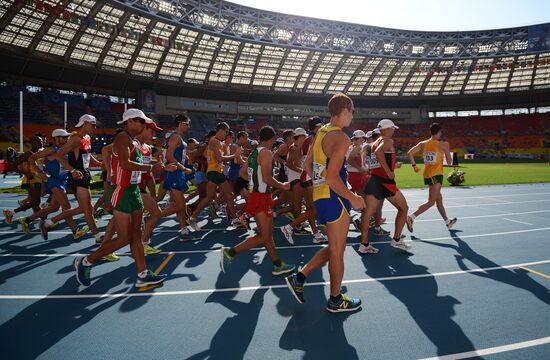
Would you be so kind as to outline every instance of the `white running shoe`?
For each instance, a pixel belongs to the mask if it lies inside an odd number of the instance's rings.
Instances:
[[[390,246],[395,247],[393,248],[399,249],[403,251],[407,251],[411,249],[411,246],[408,245],[404,243],[404,240],[397,241],[394,239],[392,239],[390,243]]]
[[[450,219],[448,223],[446,225],[449,230],[452,229],[453,225],[457,222],[457,218],[452,218],[454,219]]]
[[[368,246],[365,246],[365,245],[361,243],[359,248],[358,251],[363,254],[376,254],[380,251],[378,250],[380,249],[376,248],[369,243]]]
[[[328,238],[324,234],[319,231],[317,233],[313,235],[313,243],[315,244],[324,243],[328,242]]]
[[[188,225],[195,231],[199,231],[200,229],[199,225],[197,223],[196,219],[194,219],[191,217],[190,216],[187,220]]]
[[[287,241],[292,245],[294,245],[294,241],[292,236],[293,230],[293,228],[289,225],[283,225],[285,226],[281,227],[281,230]]]

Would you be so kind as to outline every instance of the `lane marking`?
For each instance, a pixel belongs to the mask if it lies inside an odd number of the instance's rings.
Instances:
[[[462,359],[474,357],[495,354],[510,351],[522,349],[531,347],[538,346],[550,343],[550,336],[548,337],[540,338],[532,340],[521,342],[500,346],[483,349],[460,353],[458,353],[441,356],[426,358],[421,360],[447,360]]]
[[[550,276],[534,270],[526,267],[520,266],[519,268],[524,270],[535,274],[543,277],[547,279],[550,279]]]
[[[175,254],[173,252],[169,252],[167,257],[164,260],[157,268],[154,272],[156,273],[154,274],[159,274],[160,270],[161,272],[162,270],[172,258]],[[141,292],[146,291],[153,288],[157,287],[161,284],[157,284],[153,285],[149,285],[144,287],[139,288],[140,293]]]
[[[529,223],[516,220],[505,218],[503,218],[503,219],[508,221],[517,223],[524,224],[528,225],[533,226],[533,224]]]
[[[200,294],[207,294],[228,292],[249,291],[253,291],[261,289],[270,289],[287,288],[287,284],[275,284],[277,285],[254,286],[230,288],[220,288],[172,291],[147,293],[142,293],[138,292],[134,293],[130,292],[131,288],[126,293],[89,294],[51,295],[20,295],[6,294],[0,295],[0,300],[31,300],[54,299],[72,299],[95,298],[126,298],[144,296],[170,296]],[[432,277],[437,277],[482,272],[488,272],[533,265],[537,265],[550,263],[550,259],[532,262],[506,265],[500,266],[443,272],[437,273],[430,273],[414,275],[394,276],[375,278],[366,277],[362,279],[344,280],[341,284],[351,284],[414,279]],[[325,286],[330,284],[329,280],[324,282],[316,282],[306,283],[305,286]]]
[[[534,232],[550,230],[550,227],[546,227],[542,228],[528,229],[502,232],[466,235],[460,235],[461,239],[469,238],[486,237],[498,236]],[[74,253],[60,254],[21,254],[7,253],[9,254],[2,253],[0,257],[39,257],[62,256],[85,256],[89,254]],[[326,244],[313,244],[309,245],[282,246],[276,247],[277,250],[313,248],[326,247]],[[220,251],[220,247],[200,250],[173,251],[174,254],[182,254],[207,253]],[[453,236],[448,236],[446,237],[430,238],[414,240],[410,240],[404,239],[403,241],[414,243],[421,243],[427,241],[432,241],[453,240]],[[360,242],[354,242],[348,241],[346,245],[352,247],[360,244]],[[387,244],[391,241],[372,241],[371,244]],[[251,251],[265,251],[265,248],[261,247],[262,248],[252,248]],[[122,256],[131,256],[131,253],[116,254]]]

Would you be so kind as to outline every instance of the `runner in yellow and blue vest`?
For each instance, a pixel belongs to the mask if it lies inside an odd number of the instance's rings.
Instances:
[[[303,303],[305,299],[303,295],[305,279],[312,271],[330,261],[330,297],[325,308],[330,312],[342,312],[359,310],[362,300],[341,293],[341,285],[344,272],[344,262],[343,258],[350,222],[349,212],[351,207],[356,208],[364,208],[365,204],[363,198],[350,191],[347,187],[347,172],[345,166],[345,156],[350,145],[350,138],[341,130],[350,125],[353,118],[354,108],[352,100],[344,94],[340,93],[333,96],[330,100],[328,106],[331,117],[330,123],[321,127],[313,140],[313,145],[308,152],[304,166],[313,183],[313,196],[317,219],[321,223],[325,225],[329,245],[318,251],[308,263],[297,272],[286,278],[286,283],[298,302]]]
[[[260,144],[257,148],[253,150],[248,159],[247,166],[247,170],[249,181],[249,188],[250,192],[246,204],[246,211],[249,216],[254,216],[258,227],[258,234],[248,238],[232,248],[222,248],[220,264],[221,270],[225,273],[236,255],[261,245],[265,246],[273,264],[272,275],[279,275],[291,272],[295,269],[295,265],[287,264],[278,257],[273,239],[273,211],[274,203],[272,193],[274,187],[284,190],[288,190],[291,185],[287,182],[282,183],[273,178],[273,155],[271,151],[277,135],[271,126],[265,126],[261,128],[259,135]]]
[[[456,222],[458,218],[448,219],[443,203],[441,191],[443,180],[443,159],[444,155],[448,164],[453,164],[448,141],[441,141],[442,133],[442,127],[437,123],[433,123],[430,127],[431,138],[420,142],[408,151],[408,156],[414,171],[418,173],[421,169],[415,164],[414,155],[420,152],[423,152],[424,169],[423,174],[424,180],[424,184],[429,186],[429,193],[428,200],[419,206],[417,210],[407,217],[407,228],[412,234],[413,230],[413,223],[416,217],[417,217],[436,204],[439,212],[445,222],[448,229],[451,229]]]

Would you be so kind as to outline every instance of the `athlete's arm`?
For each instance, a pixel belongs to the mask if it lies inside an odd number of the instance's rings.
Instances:
[[[280,164],[283,164],[285,161],[286,160],[282,158],[282,154],[286,152],[287,152],[288,148],[287,144],[285,143],[279,146],[279,147],[276,151],[273,156],[274,161],[275,161]]]
[[[35,169],[39,169],[39,165],[36,162],[37,159],[44,158],[51,155],[55,153],[55,150],[51,147],[47,147],[40,151],[33,154],[29,157],[28,161]],[[38,174],[43,180],[47,180],[47,176],[44,171],[40,170]]]
[[[136,162],[130,160],[130,147],[132,144],[128,135],[124,133],[119,133],[115,138],[113,145],[113,151],[117,156],[119,165],[122,169],[130,171],[140,171],[145,172],[152,171],[153,166]]]
[[[235,154],[227,156],[222,155],[220,148],[221,148],[220,142],[214,137],[210,139],[210,143],[209,145],[214,154],[216,161],[220,163],[229,161],[235,157]]]
[[[262,173],[262,177],[266,184],[271,187],[286,190],[290,190],[290,185],[288,182],[282,183],[273,178],[272,169],[273,158],[270,150],[266,149],[262,149],[258,155],[258,162],[260,166]]]
[[[90,153],[90,166],[102,167],[102,162],[98,160]]]
[[[313,145],[316,139],[316,135],[315,135],[311,142],[303,165],[307,175],[311,178],[313,178],[313,152],[312,147],[313,149],[312,143]]]
[[[177,136],[171,136],[169,140],[168,147],[166,153],[166,159],[168,163],[176,165],[177,169],[184,171],[186,170],[185,166],[181,163],[174,158],[174,153],[176,149],[181,143],[181,137]]]
[[[110,182],[112,173],[111,175],[112,170],[111,165],[111,158],[113,145],[109,143],[109,145],[103,147],[102,150],[102,154],[103,164],[107,173],[107,178]]]
[[[55,158],[62,166],[62,167],[70,172],[73,178],[78,178],[76,179],[82,178],[83,174],[78,170],[71,166],[65,158],[64,155],[68,154],[69,152],[78,149],[81,145],[81,140],[79,136],[75,135],[70,137],[68,141],[62,146],[60,150],[56,153]]]
[[[387,162],[385,158],[385,153],[388,149],[389,151],[393,145],[393,139],[390,139],[384,138],[381,143],[378,147],[375,152],[375,154],[381,166],[384,170],[390,179],[394,179],[395,175],[393,171],[391,171]]]
[[[450,165],[454,164],[453,163],[452,157],[450,153],[450,146],[448,142],[446,141],[441,141],[440,144],[441,150],[444,152],[447,164]]]
[[[330,160],[326,173],[326,184],[335,192],[339,195],[349,200],[354,208],[362,208],[365,206],[364,201],[362,198],[349,190],[340,177],[340,171],[343,165],[346,153],[350,145],[350,139],[343,131],[333,131],[326,135],[322,144],[323,151]]]
[[[298,166],[297,163],[298,163],[301,156],[301,149],[297,146],[293,146],[288,153],[288,159],[286,164],[288,168],[296,172],[300,173],[304,170]]]
[[[413,167],[415,172],[417,172],[420,170],[419,169],[414,159],[414,155],[422,151],[423,151],[424,143],[424,141],[422,141],[417,144],[410,149],[409,150],[407,153],[407,155],[411,164]]]

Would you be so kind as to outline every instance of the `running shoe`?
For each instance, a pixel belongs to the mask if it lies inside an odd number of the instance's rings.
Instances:
[[[30,224],[26,222],[26,217],[20,217],[18,220],[19,224],[21,225],[22,229],[25,234],[29,234],[30,232]]]
[[[294,245],[294,241],[292,235],[293,230],[291,226],[287,224],[280,228],[287,241],[292,245]]]
[[[200,229],[199,225],[197,223],[196,219],[189,217],[187,220],[188,225],[195,231],[199,231]]]
[[[209,206],[209,213],[210,217],[214,218],[217,217],[217,209],[212,201]]]
[[[184,229],[180,230],[180,236],[179,241],[181,242],[185,242],[191,240],[190,233],[189,229],[186,226]]]
[[[13,217],[15,213],[11,210],[7,209],[4,209],[3,212],[4,217],[7,224],[12,224],[13,222]]]
[[[17,200],[17,203],[21,206],[23,206],[26,202],[26,200]]]
[[[251,230],[249,219],[244,212],[239,215],[239,219],[243,227],[244,226],[248,232],[249,231]]]
[[[98,208],[95,212],[94,216],[98,218],[103,216],[105,214],[105,210],[102,208]]]
[[[450,230],[457,221],[457,218],[453,218],[452,220],[451,218],[447,224],[447,228]]]
[[[226,206],[228,205],[224,206],[224,210],[226,219],[229,221],[231,219],[230,215],[230,211],[228,206]]]
[[[327,311],[334,313],[343,312],[349,312],[358,310],[361,306],[361,300],[357,298],[351,298],[345,294],[341,294],[341,298],[339,302],[333,302],[329,299],[327,303],[327,308],[326,306]]]
[[[357,218],[353,220],[353,224],[355,228],[358,232],[361,232],[361,222],[360,218]]]
[[[89,228],[86,227],[82,228],[77,227],[73,233],[73,239],[76,240],[80,238],[89,232]]]
[[[363,254],[375,254],[379,252],[379,249],[376,248],[370,244],[370,243],[366,245],[362,243],[361,243],[359,248],[358,251]]]
[[[158,254],[162,252],[162,250],[155,248],[149,245],[144,245],[144,254],[147,255],[154,255]]]
[[[303,283],[299,283],[297,279],[297,273],[294,273],[284,279],[289,289],[299,303],[302,304],[305,302],[303,292],[304,294],[304,288],[305,282]]]
[[[406,223],[407,228],[409,232],[413,233],[413,224],[414,220],[409,216],[407,216]]]
[[[287,264],[283,261],[281,261],[281,265],[279,266],[274,266],[272,273],[274,275],[280,275],[285,274],[291,272],[295,270],[296,266],[292,264]]]
[[[48,240],[48,232],[49,230],[46,224],[46,222],[45,220],[41,220],[39,224],[40,231],[43,239],[46,240]]]
[[[108,254],[102,257],[103,260],[109,262],[114,262],[120,260],[120,257],[113,252],[113,253]]]
[[[311,233],[311,232],[303,227],[299,228],[294,229],[293,234],[296,235],[310,235]]]
[[[76,272],[76,278],[79,283],[84,286],[89,286],[91,282],[90,280],[91,270],[92,266],[86,266],[82,263],[85,257],[76,257],[73,264]]]
[[[369,228],[372,228],[376,226],[376,222],[374,218],[372,216],[369,220]]]
[[[221,251],[220,268],[223,273],[226,273],[227,270],[234,258],[235,257],[230,256],[229,253],[229,248],[223,247],[222,246]]]
[[[289,212],[285,213],[284,216],[288,218],[288,219],[292,221],[294,220],[294,216],[293,213]]]
[[[135,286],[139,288],[151,285],[156,285],[161,283],[164,282],[168,275],[164,274],[156,274],[150,270],[147,270],[147,272],[146,276],[142,277],[138,276],[136,281]]]
[[[95,237],[95,240],[96,244],[101,244],[103,242],[105,235],[106,234],[102,234],[98,237]]]
[[[317,233],[313,235],[313,243],[315,244],[324,243],[328,242],[328,240],[327,236],[322,233],[319,230]]]
[[[396,241],[395,239],[392,239],[390,243],[390,246],[395,247],[393,248],[399,249],[403,251],[408,251],[412,247],[406,244],[405,244],[403,240]]]
[[[242,226],[242,224],[239,218],[233,218],[235,219],[231,220],[231,225],[232,227],[237,228],[241,226]]]
[[[50,205],[46,202],[47,203],[42,203],[39,205],[40,209],[44,209]]]
[[[385,236],[390,235],[390,231],[388,231],[380,227],[377,231],[376,227],[373,231],[373,234],[377,236]]]

